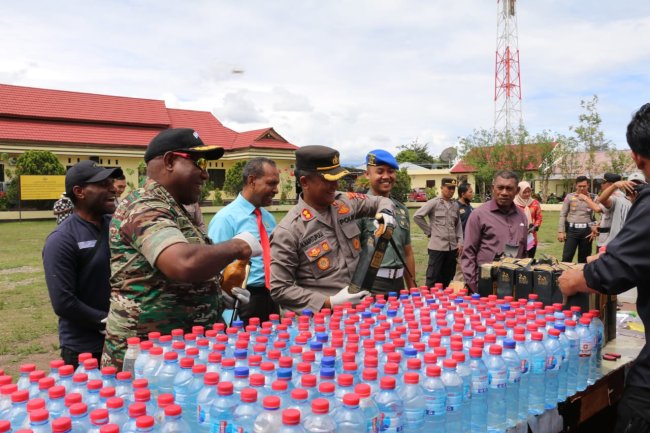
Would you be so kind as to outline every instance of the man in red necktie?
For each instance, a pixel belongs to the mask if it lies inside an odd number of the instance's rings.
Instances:
[[[272,204],[273,197],[278,193],[279,173],[273,160],[261,156],[248,161],[243,170],[244,185],[242,191],[235,200],[216,214],[211,221],[208,228],[208,234],[215,243],[225,241],[242,232],[251,232],[260,240],[263,252],[262,256],[250,259],[251,268],[246,287],[251,293],[250,303],[240,305],[239,315],[246,325],[251,317],[257,317],[262,321],[268,320],[270,314],[277,313],[277,307],[269,295],[270,265],[270,250],[269,237],[276,224],[273,215],[263,208]]]

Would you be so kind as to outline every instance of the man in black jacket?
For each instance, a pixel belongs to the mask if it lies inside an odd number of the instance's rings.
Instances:
[[[77,367],[79,353],[88,352],[99,360],[104,342],[105,320],[108,314],[110,290],[110,252],[108,242],[108,231],[111,215],[115,210],[116,191],[113,178],[123,174],[120,168],[107,169],[90,160],[85,160],[68,169],[65,180],[66,194],[74,205],[74,212],[47,237],[42,254],[46,283],[53,308],[59,319],[59,340],[62,358],[66,363]]]
[[[612,242],[608,244],[606,252],[580,270],[564,271],[559,280],[560,288],[564,294],[570,296],[580,292],[597,292],[614,295],[636,287],[638,291],[637,310],[646,330],[646,343],[628,374],[624,394],[619,404],[615,432],[650,432],[650,347],[647,342],[650,337],[650,256],[648,252],[648,242],[650,242],[650,225],[647,220],[650,213],[650,187],[637,190],[636,199],[628,214],[625,225]],[[637,166],[644,174],[646,178],[650,177],[650,103],[642,106],[634,116],[627,129],[627,140],[632,152],[632,156]]]

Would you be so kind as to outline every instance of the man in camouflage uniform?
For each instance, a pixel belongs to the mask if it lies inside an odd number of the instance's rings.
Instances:
[[[369,292],[349,293],[348,288],[360,257],[361,243],[359,238],[360,232],[355,219],[375,215],[378,211],[386,223],[394,225],[392,201],[387,197],[369,196],[357,193],[337,191],[338,180],[349,173],[339,164],[339,154],[336,150],[323,146],[306,146],[296,150],[296,176],[302,188],[297,205],[292,208],[278,225],[271,236],[271,296],[281,309],[299,311],[306,308],[316,311],[346,302],[357,303]]]
[[[392,244],[388,245],[371,291],[372,294],[380,293],[397,292],[404,288],[404,282],[409,287],[416,287],[415,277],[415,261],[411,243],[409,213],[405,205],[390,195],[392,189],[396,181],[399,166],[393,155],[381,148],[370,152],[366,155],[367,175],[370,188],[368,192],[368,196],[380,196],[389,197],[395,207],[395,216],[396,224],[392,234],[392,240],[397,248],[397,252]],[[375,227],[373,218],[365,218],[356,220],[361,232],[362,255],[371,255],[375,248]],[[403,259],[406,263],[406,269],[404,265]]]
[[[206,234],[198,227],[182,205],[197,203],[202,185],[209,178],[206,171],[207,159],[214,160],[223,156],[223,149],[216,146],[206,146],[193,129],[179,128],[165,130],[152,139],[145,153],[148,177],[143,187],[132,192],[121,202],[113,217],[110,229],[111,265],[111,297],[102,362],[104,366],[113,365],[121,369],[128,336],[146,337],[151,330],[169,334],[173,328],[182,328],[188,332],[193,325],[209,326],[220,320],[223,301],[232,304],[233,299],[220,292],[216,274],[233,260],[261,254],[260,243],[249,233],[242,233],[229,241],[213,245]],[[247,291],[239,288],[232,293],[243,302],[247,302]]]

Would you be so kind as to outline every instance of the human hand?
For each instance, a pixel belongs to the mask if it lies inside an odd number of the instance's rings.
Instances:
[[[459,257],[461,257],[463,252],[463,246],[461,245],[458,246],[457,255]]]
[[[239,300],[241,305],[246,305],[250,302],[250,298],[251,294],[250,293],[247,289],[240,287],[233,287],[232,291],[232,295]]]
[[[590,241],[592,241],[597,238],[599,234],[597,226],[593,226],[589,235],[586,236],[586,238]]]
[[[584,280],[583,271],[582,269],[570,269],[563,272],[558,279],[559,287],[562,293],[567,296],[572,296],[578,293],[581,286],[587,286]]]
[[[559,232],[557,238],[559,242],[565,242],[566,238],[566,233],[562,232]]]
[[[617,182],[616,181],[615,185],[617,188],[622,190],[630,194],[634,193],[634,189],[635,183],[631,181],[622,180]]]
[[[241,232],[233,237],[233,239],[238,239],[244,241],[248,245],[251,250],[250,257],[256,257],[262,255],[262,247],[259,240],[250,232]]]
[[[375,219],[373,223],[376,229],[375,236],[381,236],[386,230],[387,226],[395,227],[395,220],[389,210],[382,210],[376,214]],[[380,222],[382,223],[380,226]]]
[[[600,256],[604,253],[602,252],[596,253],[598,254],[588,256],[586,260],[587,260],[587,263],[590,263],[600,258]]]
[[[334,295],[329,298],[331,306],[340,305],[350,301],[354,305],[358,304],[363,298],[370,295],[370,292],[363,290],[357,293],[349,293],[349,286],[346,286]]]

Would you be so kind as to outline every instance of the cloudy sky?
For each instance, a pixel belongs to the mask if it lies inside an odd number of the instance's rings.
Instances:
[[[210,111],[227,126],[239,131],[271,126],[296,145],[323,144],[339,148],[345,161],[360,161],[369,149],[384,148],[395,152],[398,145],[418,140],[436,154],[476,128],[491,128],[494,120],[494,62],[496,43],[496,0],[351,1],[275,0],[186,0],[26,1],[4,2],[0,16],[0,83],[166,100],[169,107]],[[577,125],[581,101],[597,93],[606,136],[619,147],[625,147],[624,130],[632,112],[650,99],[650,2],[646,0],[519,0],[518,5],[519,42],[523,96],[522,108],[526,127],[533,133],[546,129],[568,134],[570,125]]]

